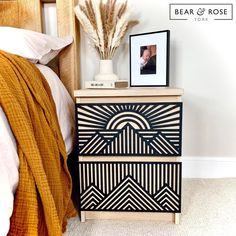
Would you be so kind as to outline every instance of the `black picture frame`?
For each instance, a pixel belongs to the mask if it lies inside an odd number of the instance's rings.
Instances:
[[[160,31],[150,32],[145,33],[130,35],[129,38],[130,68],[130,87],[165,87],[169,86],[169,62],[170,40],[170,30],[164,30]]]

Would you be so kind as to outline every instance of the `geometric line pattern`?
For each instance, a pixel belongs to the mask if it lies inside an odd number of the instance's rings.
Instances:
[[[179,103],[127,103],[83,104],[76,104],[77,113],[78,154],[85,156],[128,156],[181,156],[182,117],[182,103],[178,102]]]
[[[152,212],[170,212],[177,213],[181,211],[181,162],[125,162],[79,162],[79,172],[80,210],[87,211],[129,211]]]

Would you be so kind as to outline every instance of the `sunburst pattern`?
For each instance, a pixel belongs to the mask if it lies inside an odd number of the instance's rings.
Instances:
[[[78,147],[80,155],[114,155],[118,156],[125,155],[132,155],[171,156],[181,156],[181,135],[182,113],[182,103],[131,103],[127,104],[119,103],[105,104],[77,104],[78,139]]]

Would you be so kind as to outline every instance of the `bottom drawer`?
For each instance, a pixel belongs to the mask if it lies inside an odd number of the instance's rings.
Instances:
[[[79,162],[79,206],[81,211],[102,211],[155,212],[162,212],[181,213],[181,168],[182,166],[180,162],[108,162]]]

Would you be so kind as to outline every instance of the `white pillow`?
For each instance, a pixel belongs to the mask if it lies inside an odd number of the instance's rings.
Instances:
[[[44,65],[38,64],[36,64],[37,67],[44,76],[48,83],[50,87],[55,104],[59,123],[63,138],[65,143],[67,154],[71,153],[73,149],[75,137],[76,130],[75,127],[75,107],[74,102],[63,84],[56,74],[48,67]]]
[[[65,47],[73,42],[73,37],[69,36],[62,38],[55,37],[51,36],[41,33],[29,30],[22,29],[10,27],[0,27],[0,49],[7,52],[21,56],[28,59],[34,63],[46,64],[58,55],[61,50]]]

